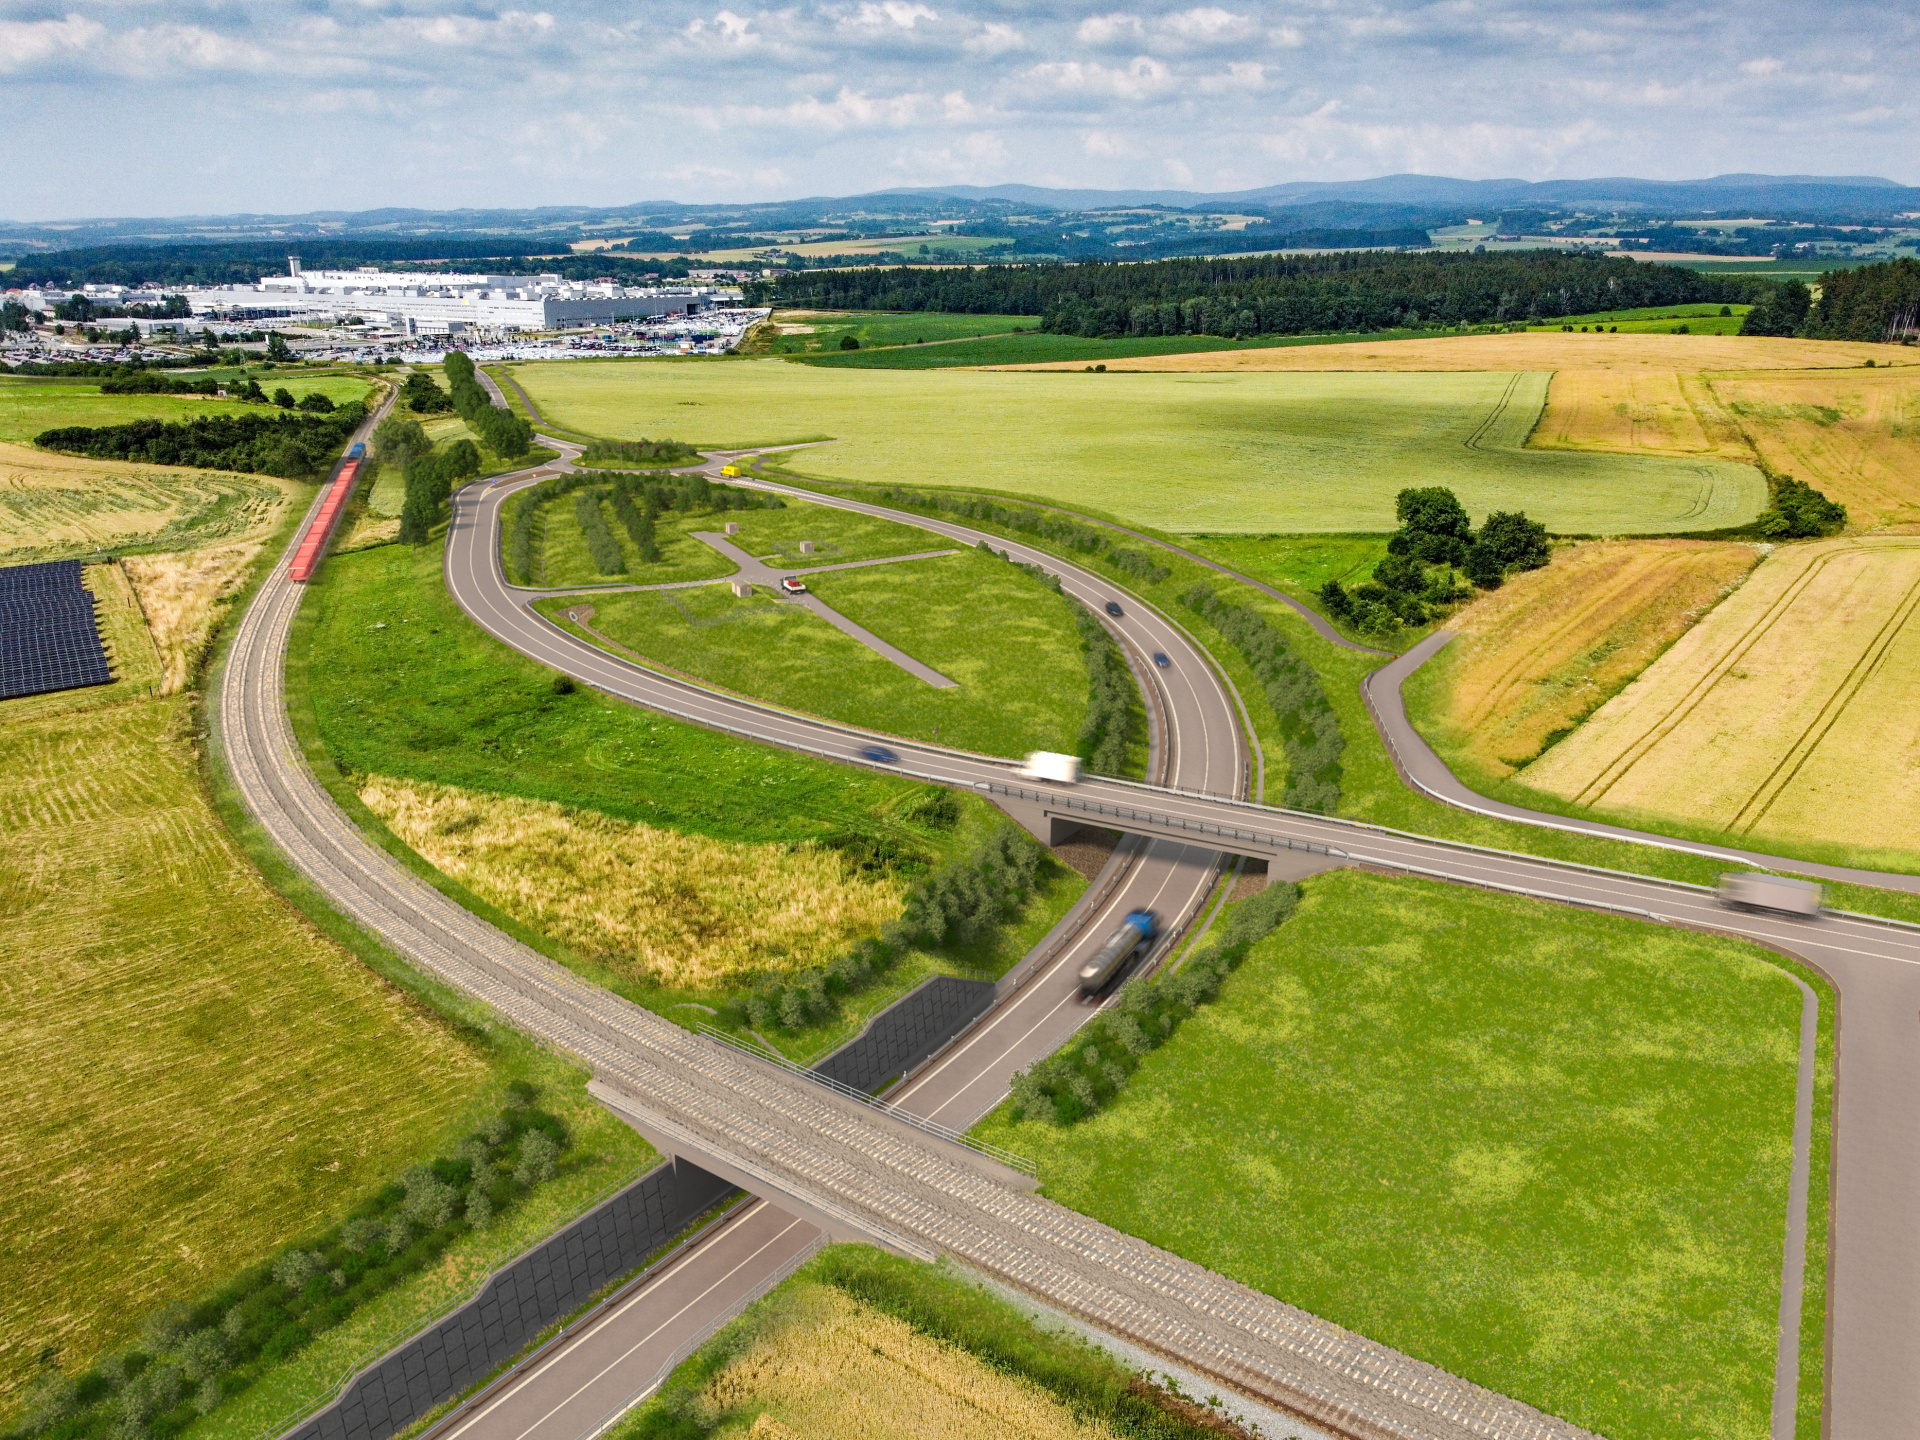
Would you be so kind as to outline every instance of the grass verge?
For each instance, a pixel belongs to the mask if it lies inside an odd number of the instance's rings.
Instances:
[[[1048,1196],[1389,1345],[1619,1440],[1764,1434],[1770,1412],[1801,995],[1779,972],[1791,968],[1821,993],[1823,1033],[1816,1102],[1815,1192],[1823,1191],[1832,1101],[1832,991],[1812,972],[1741,943],[1417,880],[1341,871],[1304,882],[1301,906],[1137,1072],[1108,1109],[1069,1128],[993,1115],[975,1133],[1038,1158]],[[1825,1206],[1814,1204],[1803,1339],[1803,1411],[1818,1434]]]

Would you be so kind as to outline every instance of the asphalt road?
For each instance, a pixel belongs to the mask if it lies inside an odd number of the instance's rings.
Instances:
[[[1200,764],[1182,766],[1170,790],[1089,779],[1074,794],[1128,806],[1149,798],[1155,811],[1201,823],[1246,823],[1345,851],[1355,863],[1610,909],[1755,940],[1799,956],[1831,977],[1842,997],[1843,1046],[1839,1075],[1829,1270],[1832,1348],[1829,1395],[1832,1435],[1847,1440],[1901,1433],[1920,1408],[1920,1373],[1908,1362],[1920,1349],[1920,1234],[1909,1218],[1920,1211],[1920,1003],[1920,930],[1832,913],[1811,922],[1728,911],[1699,889],[1464,846],[1235,802],[1248,777],[1222,763],[1235,713],[1234,699],[1177,627],[1097,578],[1068,576],[1067,588],[1095,608],[1114,597],[1127,609],[1121,633],[1136,649],[1165,650],[1177,659],[1169,678],[1184,682],[1167,695],[1176,755],[1200,749]],[[475,620],[515,648],[637,703],[815,753],[849,756],[866,737],[860,732],[732,700],[623,663],[565,636],[527,611],[499,573],[495,548],[480,542],[509,483],[463,496],[448,554],[449,586]],[[1005,763],[886,738],[912,772],[963,784],[1008,777]],[[1402,710],[1398,729],[1381,720],[1404,765],[1430,757],[1431,767],[1409,778],[1452,802],[1490,809],[1478,796],[1443,793],[1451,776],[1406,724]],[[953,1084],[939,1119],[961,1124],[990,1082],[956,1075],[952,1081],[921,1080],[930,1093]],[[977,531],[869,505],[804,493],[801,498],[901,520],[971,544]],[[1673,846],[1680,842],[1523,811],[1493,810],[1504,817]],[[1057,559],[993,536],[990,543],[1056,572],[1065,569]],[[1415,651],[1382,674],[1369,697],[1381,712],[1390,674],[1425,658]],[[1898,884],[1911,879],[1859,873],[1865,883]],[[1794,862],[1755,855],[1754,863],[1805,870]]]

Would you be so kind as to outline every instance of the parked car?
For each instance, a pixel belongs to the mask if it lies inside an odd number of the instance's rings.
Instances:
[[[798,576],[786,576],[779,581],[779,588],[786,594],[795,595],[808,592],[806,584]]]
[[[1110,616],[1118,618],[1124,614],[1122,608],[1117,602],[1109,600],[1105,605],[1105,610]]]
[[[870,746],[862,748],[859,752],[860,757],[872,763],[892,765],[898,763],[899,757],[896,753],[887,748],[879,746]]]
[[[1155,652],[1153,656],[1153,660],[1156,666],[1162,669],[1167,669],[1171,667],[1171,661],[1168,655],[1163,652]]]

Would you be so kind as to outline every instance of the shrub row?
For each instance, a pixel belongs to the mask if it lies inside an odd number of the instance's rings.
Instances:
[[[478,473],[481,467],[479,451],[470,439],[463,437],[438,454],[426,453],[412,455],[405,461],[404,474],[405,493],[399,538],[402,543],[421,544],[427,540],[454,488],[462,481]]]
[[[831,1015],[840,998],[866,989],[911,949],[962,949],[982,938],[1032,891],[1042,858],[1042,847],[1014,823],[1005,820],[977,850],[931,869],[909,888],[901,916],[885,925],[878,937],[863,940],[828,964],[762,985],[741,1004],[743,1018],[756,1030],[776,1024],[793,1031]],[[917,818],[934,825],[957,823],[960,811],[950,792],[926,795]]]
[[[508,459],[525,454],[532,447],[533,431],[529,422],[504,408],[493,405],[477,380],[475,367],[468,356],[458,350],[447,353],[443,366],[450,380],[452,405],[470,429],[497,455]]]
[[[651,475],[620,474],[613,477],[614,492],[625,494],[652,508],[653,512],[672,510],[684,512],[785,508],[784,502],[776,495],[714,483],[701,474],[673,474]]]
[[[145,1318],[140,1339],[74,1378],[50,1369],[41,1375],[10,1435],[15,1440],[170,1440],[224,1401],[249,1389],[265,1372],[371,1301],[434,1263],[462,1235],[487,1228],[530,1190],[552,1177],[570,1141],[561,1120],[535,1107],[536,1090],[522,1080],[509,1088],[507,1106],[442,1158],[409,1169],[333,1227],[249,1269],[221,1288],[194,1301],[171,1301]]]
[[[1148,552],[1121,547],[1100,530],[1063,515],[1020,505],[1006,504],[985,498],[945,492],[920,492],[885,486],[879,492],[880,498],[903,506],[987,522],[1021,534],[1028,534],[1083,555],[1092,556],[1146,584],[1157,584],[1170,577],[1172,571],[1158,564]]]
[[[311,478],[328,470],[351,434],[366,417],[365,406],[353,401],[329,413],[212,415],[176,422],[145,419],[115,426],[55,428],[38,434],[34,442],[43,448],[95,458],[268,474],[286,478]]]
[[[643,504],[635,504],[633,487],[616,484],[612,490],[612,502],[615,513],[633,541],[643,564],[658,561],[661,557],[657,542],[656,519],[658,504],[651,495],[646,496]]]
[[[620,574],[626,571],[624,555],[609,527],[600,503],[600,492],[587,489],[574,495],[575,516],[597,570],[600,574]]]
[[[1220,985],[1251,947],[1289,917],[1298,901],[1298,887],[1278,881],[1235,907],[1205,950],[1157,981],[1129,980],[1118,993],[1117,1002],[1061,1050],[1014,1076],[1010,1100],[1015,1115],[1051,1124],[1068,1125],[1097,1112],[1119,1094],[1144,1057],[1172,1035],[1182,1020],[1215,995]]]
[[[583,463],[598,464],[615,461],[623,461],[632,463],[669,465],[690,462],[699,458],[699,453],[692,445],[673,440],[652,441],[644,438],[637,440],[596,440],[586,447],[582,457]]]
[[[1125,772],[1132,704],[1138,693],[1134,678],[1116,642],[1102,623],[1084,606],[1076,601],[1072,607],[1076,626],[1085,645],[1090,691],[1088,708],[1079,739],[1081,756],[1092,772],[1116,776]]]
[[[1185,591],[1182,601],[1213,624],[1241,653],[1261,683],[1278,721],[1289,768],[1282,804],[1293,808],[1333,814],[1339,803],[1344,739],[1317,672],[1303,659],[1293,654],[1283,634],[1255,610],[1222,599],[1203,581]]]
[[[428,371],[415,371],[410,373],[401,388],[401,400],[407,408],[417,413],[443,413],[454,409],[453,397],[438,386]]]

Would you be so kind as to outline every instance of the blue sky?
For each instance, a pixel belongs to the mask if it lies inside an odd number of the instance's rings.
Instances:
[[[1699,176],[1729,171],[1877,174],[1920,184],[1920,7],[1911,3],[1514,0],[1356,0],[1170,7],[893,0],[782,4],[610,3],[580,0],[496,9],[409,0],[0,0],[0,134],[6,135],[0,213],[10,218],[345,208],[765,199],[944,183],[1232,188],[1411,171],[1474,177]]]

